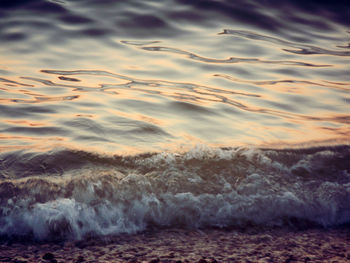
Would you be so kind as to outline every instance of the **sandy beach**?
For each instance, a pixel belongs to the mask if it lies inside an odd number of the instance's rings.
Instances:
[[[204,263],[227,262],[350,262],[350,229],[345,227],[340,229],[313,229],[297,231],[283,229],[238,231],[234,230],[219,230],[215,229],[202,231],[182,230],[175,229],[152,232],[146,232],[134,235],[126,235],[101,239],[97,238],[83,241],[68,241],[60,243],[30,244],[17,243],[7,244],[3,243],[0,247],[0,262],[94,262],[142,262],[153,263],[160,262],[169,263],[192,262]]]

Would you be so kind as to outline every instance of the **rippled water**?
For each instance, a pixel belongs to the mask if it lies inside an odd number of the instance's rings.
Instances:
[[[350,134],[350,4],[340,1],[199,1],[167,0],[163,1],[61,0],[12,1],[6,0],[0,3],[0,188],[2,235],[34,234],[37,238],[45,238],[52,232],[61,232],[64,237],[82,238],[86,233],[104,234],[139,231],[153,225],[229,226],[249,221],[267,224],[284,224],[286,218],[296,218],[324,225],[331,225],[349,222],[350,208],[344,202],[350,198],[349,138]],[[272,199],[276,202],[273,211],[265,212],[261,204],[267,205]],[[43,220],[47,228],[35,229],[38,220]],[[295,212],[280,214],[281,208]],[[303,147],[300,151],[283,149]],[[175,208],[179,214],[168,215]],[[109,189],[97,190],[102,184]],[[61,224],[62,230],[51,229]],[[261,217],[252,217],[260,211]],[[23,225],[19,233],[16,226]],[[271,192],[272,183],[277,188]],[[263,147],[271,150],[258,150]]]

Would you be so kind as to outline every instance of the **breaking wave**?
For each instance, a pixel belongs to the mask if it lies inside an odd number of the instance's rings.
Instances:
[[[28,152],[20,151],[1,154],[0,185],[0,235],[4,237],[30,237],[39,240],[62,239],[82,239],[88,236],[101,236],[125,233],[135,233],[149,229],[174,227],[191,228],[266,226],[278,226],[282,227],[294,225],[330,227],[350,223],[350,147],[346,145],[337,146],[300,149],[215,148],[200,145],[188,151],[180,153],[171,153],[167,152],[142,154],[134,156],[110,156],[68,149],[56,149],[49,152]]]

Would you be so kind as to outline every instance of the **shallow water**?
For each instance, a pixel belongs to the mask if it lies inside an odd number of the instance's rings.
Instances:
[[[350,9],[348,3],[321,1],[185,1],[180,0],[150,1],[66,1],[62,0],[6,1],[0,3],[0,198],[1,206],[0,223],[2,235],[32,235],[42,239],[59,232],[62,237],[81,238],[87,233],[104,234],[139,231],[151,226],[229,226],[249,223],[275,225],[288,224],[296,219],[326,226],[350,223],[350,170],[349,166],[350,108]],[[271,210],[264,209],[272,203]]]

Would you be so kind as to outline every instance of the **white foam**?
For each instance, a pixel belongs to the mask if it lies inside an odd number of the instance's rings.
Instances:
[[[121,172],[116,169],[101,170],[94,167],[77,170],[59,179],[55,177],[39,177],[12,181],[15,195],[2,198],[0,212],[0,235],[23,235],[32,233],[38,239],[58,237],[64,238],[81,239],[88,235],[103,235],[138,232],[150,227],[186,227],[239,226],[249,224],[277,225],[282,226],[298,220],[328,226],[350,223],[350,182],[349,173],[343,168],[336,171],[337,163],[331,168],[333,158],[337,157],[336,153],[330,153],[326,151],[302,154],[297,152],[285,153],[252,149],[215,149],[199,147],[183,155],[166,153],[128,160],[128,166]],[[328,169],[333,173],[326,177],[319,174],[319,168]],[[307,174],[294,174],[293,169],[301,168],[307,170]],[[320,163],[320,156],[325,159]],[[327,166],[322,168],[323,161]]]

